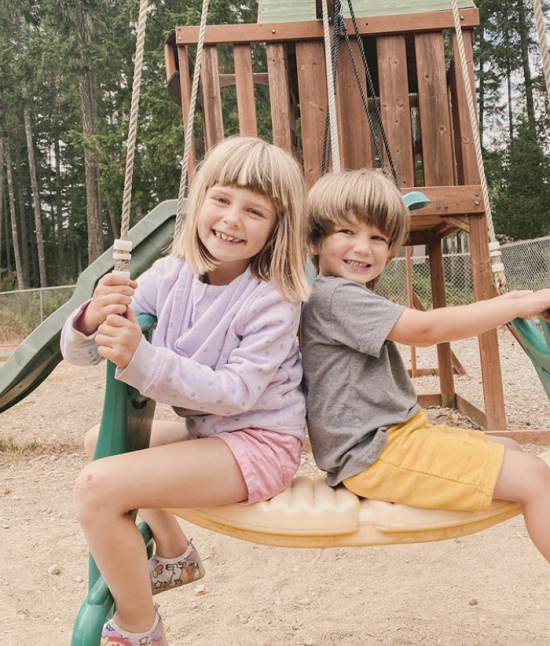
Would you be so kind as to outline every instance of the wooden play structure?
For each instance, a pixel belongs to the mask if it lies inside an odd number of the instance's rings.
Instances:
[[[379,107],[400,188],[406,194],[420,187],[432,204],[411,213],[412,229],[409,243],[428,246],[434,307],[446,305],[442,239],[458,229],[469,234],[475,299],[480,300],[494,295],[485,209],[467,106],[467,90],[456,62],[457,39],[452,14],[444,0],[356,1],[358,31],[373,73],[374,93],[362,87],[368,107]],[[262,135],[258,115],[257,86],[267,87],[272,141],[302,159],[308,185],[321,175],[329,93],[325,71],[325,41],[321,21],[310,17],[314,0],[263,0],[259,23],[207,27],[205,31],[192,27],[179,27],[170,35],[165,49],[169,92],[181,104],[184,124],[190,123],[195,48],[202,33],[204,44],[198,117],[201,140],[187,132],[191,176],[196,157],[232,132],[229,124],[235,115],[224,115],[223,93],[230,87],[236,92],[238,131],[245,135]],[[522,510],[515,504],[495,500],[488,511],[480,514],[418,510],[399,505],[361,499],[342,488],[330,489],[323,479],[297,477],[287,490],[271,500],[246,507],[231,505],[216,508],[170,510],[192,523],[245,540],[277,546],[322,547],[384,545],[441,540],[470,534],[517,515]],[[449,343],[438,346],[439,393],[418,398],[423,406],[453,406],[490,431],[507,428],[496,331],[479,336],[485,412],[455,393],[453,374],[453,357]],[[114,365],[109,363],[104,409],[95,459],[147,446],[156,403],[114,377]],[[342,50],[337,71],[336,113],[342,167],[351,169],[385,163],[369,127],[353,66]],[[97,646],[103,623],[112,611],[113,599],[92,560],[88,595],[75,625],[71,646]],[[480,23],[477,10],[470,0],[461,1],[460,19],[465,38],[466,62],[470,86],[474,84],[472,56],[473,29]],[[545,439],[547,434],[534,432],[509,433],[524,442]],[[152,335],[155,324],[153,317],[143,316],[140,321],[145,334]],[[152,545],[151,531],[142,523],[141,530],[149,551]],[[288,21],[295,12],[306,20],[289,22],[277,22],[283,13]],[[351,36],[351,48],[359,53],[357,37]],[[544,352],[534,338],[530,350]],[[270,16],[272,23],[261,22],[262,15]],[[550,451],[542,457],[550,463]]]
[[[429,255],[433,301],[435,308],[446,304],[442,238],[460,229],[469,235],[473,284],[476,301],[494,295],[485,211],[467,107],[465,89],[458,63],[456,35],[449,2],[355,2],[358,25],[376,89],[376,96],[368,96],[369,107],[378,102],[400,187],[405,194],[420,185],[432,204],[411,214],[412,230],[409,244],[425,244]],[[320,175],[328,97],[322,23],[319,19],[306,21],[212,26],[206,27],[198,114],[204,139],[193,143],[205,151],[231,132],[224,121],[223,97],[228,88],[234,85],[237,99],[239,133],[249,135],[259,134],[256,106],[257,86],[268,87],[273,143],[293,152],[303,162],[307,184],[312,184]],[[421,405],[455,407],[487,430],[506,430],[506,421],[497,334],[495,330],[478,337],[485,407],[484,412],[455,392],[451,344],[438,345],[440,392],[419,397]],[[342,167],[350,170],[376,164],[373,140],[345,42],[340,43],[336,98]],[[188,118],[192,62],[199,35],[197,27],[177,27],[166,42],[166,64],[169,92],[181,103],[184,123]],[[478,11],[472,2],[462,2],[460,14],[472,87],[474,83],[472,52],[473,30],[479,23]],[[304,10],[304,3],[264,2],[261,11],[273,19]],[[345,21],[353,47],[360,59],[351,21]],[[232,49],[233,69],[227,74],[228,51]],[[383,11],[388,4],[394,15],[369,15]],[[448,10],[422,11],[426,7],[439,6]],[[258,64],[265,57],[265,68]],[[220,71],[222,56],[225,70]]]

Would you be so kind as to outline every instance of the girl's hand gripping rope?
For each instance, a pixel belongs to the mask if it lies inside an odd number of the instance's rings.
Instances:
[[[112,273],[104,276],[100,279],[89,304],[76,324],[78,330],[88,336],[94,333],[110,314],[124,315],[131,302],[137,283],[130,279],[129,264],[131,258],[132,242],[118,239],[114,241],[113,249],[114,269]]]
[[[124,369],[130,362],[142,338],[142,333],[133,311],[130,307],[126,308],[125,316],[121,316],[116,314],[109,314],[104,323],[99,326],[95,340],[98,347],[98,351],[100,355],[116,364],[119,368]]]

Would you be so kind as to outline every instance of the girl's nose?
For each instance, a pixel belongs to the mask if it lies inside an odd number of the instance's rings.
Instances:
[[[230,226],[237,227],[239,223],[239,216],[237,208],[230,208],[225,211],[223,219],[225,223]]]

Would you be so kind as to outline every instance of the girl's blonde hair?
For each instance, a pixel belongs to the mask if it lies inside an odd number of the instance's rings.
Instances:
[[[306,205],[306,217],[308,228],[308,243],[320,242],[333,232],[334,228],[356,220],[376,227],[390,240],[390,257],[394,257],[407,240],[410,228],[410,216],[401,194],[394,184],[379,171],[371,168],[352,171],[328,174],[322,177],[310,190]],[[318,271],[318,257],[313,257],[312,261]]]
[[[249,137],[232,137],[222,141],[210,150],[198,168],[190,189],[187,205],[186,223],[182,233],[172,244],[171,255],[186,259],[195,273],[204,274],[216,268],[216,262],[198,237],[198,219],[208,189],[215,185],[244,188],[265,195],[273,204],[277,217],[274,229],[263,250],[252,259],[250,265],[253,275],[260,280],[273,282],[282,295],[293,301],[306,301],[310,292],[305,266],[307,252],[306,225],[303,215],[304,195],[304,186],[301,168],[294,158],[283,150],[260,139]]]

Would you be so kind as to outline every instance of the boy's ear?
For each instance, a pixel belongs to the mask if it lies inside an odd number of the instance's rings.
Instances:
[[[313,256],[317,256],[320,254],[321,246],[321,240],[312,240],[309,244],[309,250],[311,255]]]

